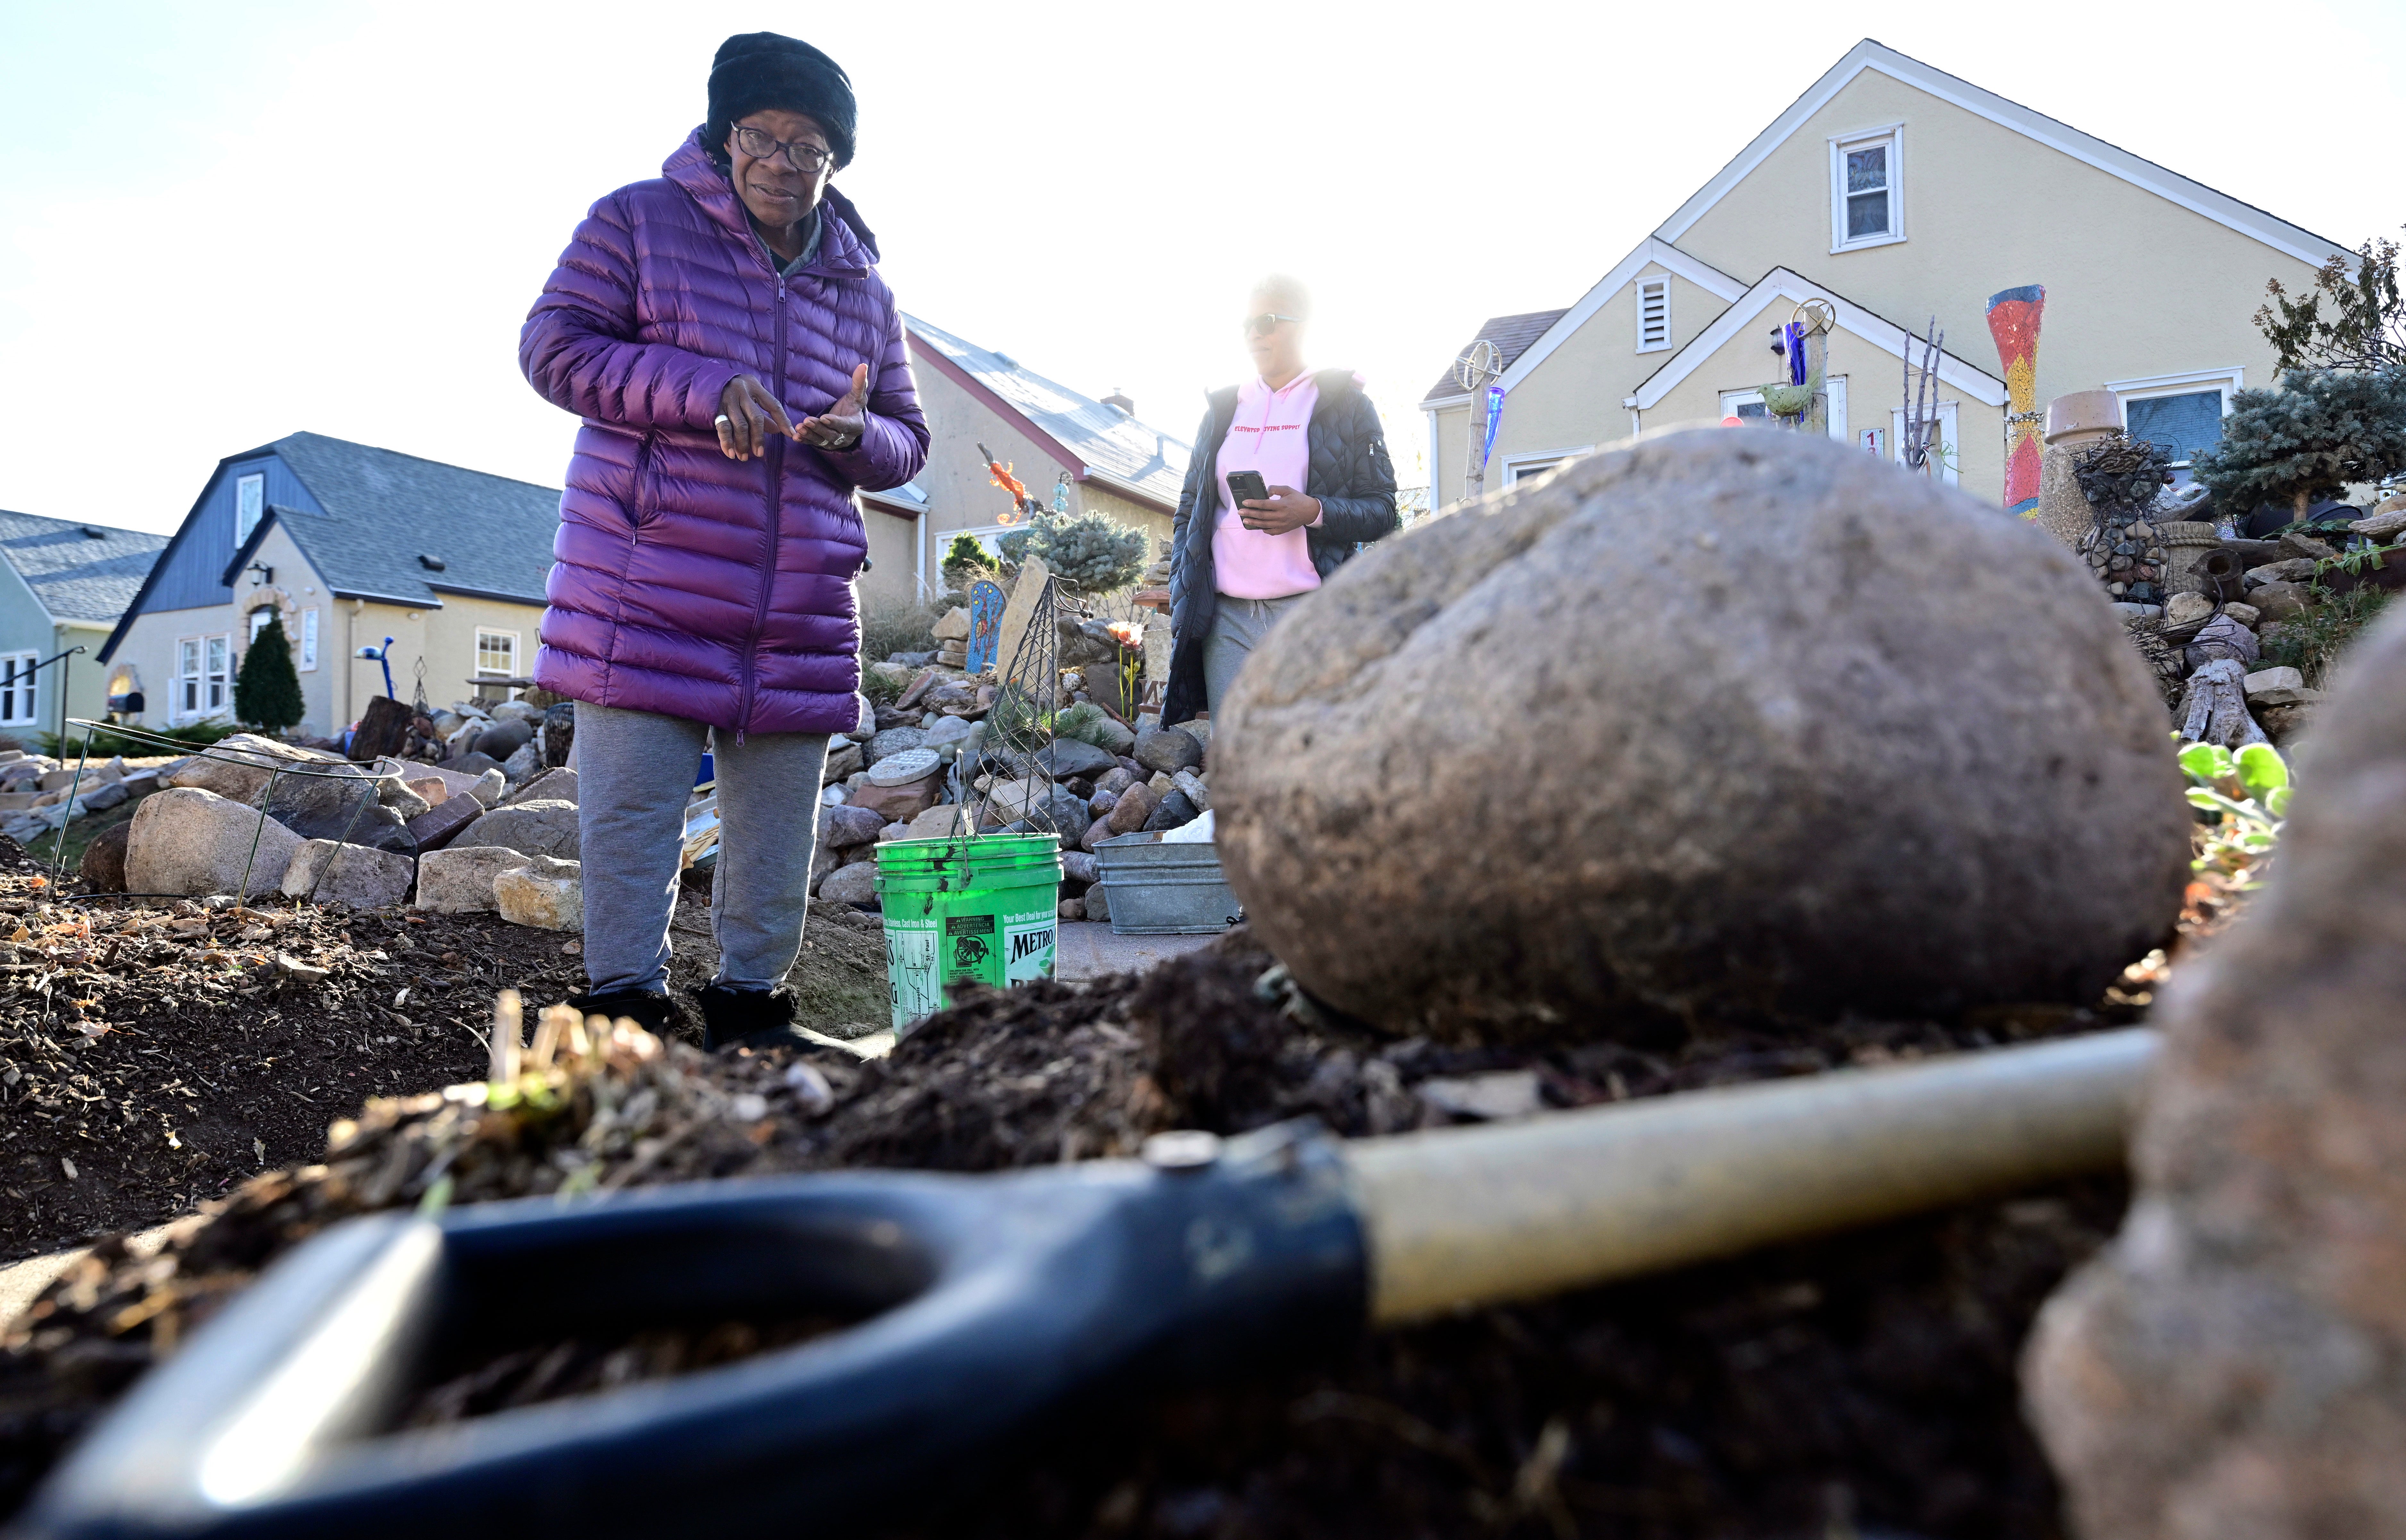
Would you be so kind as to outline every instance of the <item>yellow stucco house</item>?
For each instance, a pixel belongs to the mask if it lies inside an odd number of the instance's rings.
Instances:
[[[1893,459],[1901,435],[1907,334],[1943,328],[1936,414],[1946,457],[1934,473],[1988,500],[2003,502],[2009,402],[2003,368],[1985,320],[1988,296],[2031,284],[2046,290],[2036,363],[2036,405],[2078,389],[2116,391],[2132,434],[2171,445],[2176,467],[2216,441],[2233,392],[2271,384],[2274,356],[2250,321],[2270,278],[2303,290],[2325,260],[2352,255],[2338,244],[1869,39],[1859,44],[1569,308],[1492,318],[1479,333],[1500,355],[1505,403],[1482,485],[1493,491],[1577,455],[1662,429],[1762,415],[1761,385],[1782,378],[1770,334],[1810,298],[1835,311],[1828,364],[1831,436]],[[1423,400],[1434,503],[1459,502],[1474,471],[1473,402],[1450,369]]]
[[[1132,401],[1116,395],[1097,401],[1034,373],[1013,359],[906,315],[904,322],[919,398],[930,430],[930,451],[921,475],[901,488],[859,494],[872,565],[857,583],[864,603],[900,601],[941,588],[941,563],[953,537],[968,532],[988,544],[1012,528],[1011,495],[993,484],[978,446],[983,444],[1048,510],[1059,503],[1072,516],[1097,511],[1157,542],[1167,540],[1187,467],[1189,445],[1134,417]]]
[[[232,719],[234,681],[244,653],[272,615],[281,620],[302,686],[304,734],[337,738],[385,688],[382,664],[357,657],[361,647],[389,648],[395,694],[406,702],[420,685],[433,706],[478,695],[502,698],[531,671],[559,516],[559,490],[314,433],[301,432],[221,460],[98,655],[124,718],[149,728]]]

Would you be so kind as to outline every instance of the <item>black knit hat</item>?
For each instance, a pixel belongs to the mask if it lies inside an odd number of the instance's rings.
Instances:
[[[848,163],[855,154],[856,103],[849,77],[830,57],[806,43],[771,32],[730,35],[717,50],[709,80],[705,146],[715,157],[723,155],[726,141],[736,120],[766,108],[805,113],[816,120],[826,134],[838,169]]]

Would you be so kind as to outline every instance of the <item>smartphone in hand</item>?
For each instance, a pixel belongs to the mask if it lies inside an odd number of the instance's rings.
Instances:
[[[1268,488],[1261,473],[1256,469],[1230,470],[1226,476],[1231,492],[1240,513],[1245,502],[1254,501],[1267,501],[1269,496]]]

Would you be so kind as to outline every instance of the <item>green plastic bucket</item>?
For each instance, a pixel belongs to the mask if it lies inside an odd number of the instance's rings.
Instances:
[[[877,887],[884,917],[893,1027],[900,1035],[945,1005],[952,987],[967,981],[999,988],[1054,975],[1062,861],[1057,835],[1003,835],[888,841],[876,845]]]

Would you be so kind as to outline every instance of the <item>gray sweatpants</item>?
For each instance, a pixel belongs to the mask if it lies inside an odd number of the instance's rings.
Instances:
[[[689,720],[579,702],[576,711],[587,975],[595,993],[665,990],[672,950],[669,935],[677,885],[685,814],[710,728]],[[721,956],[715,982],[746,990],[780,985],[799,954],[806,914],[828,736],[812,734],[752,734],[741,744],[723,733],[714,747],[721,838],[713,885],[712,922]]]
[[[1239,599],[1223,594],[1218,596],[1213,623],[1205,642],[1203,662],[1208,704],[1216,718],[1220,703],[1253,650],[1256,648],[1278,621],[1307,596],[1302,594],[1269,600]]]

